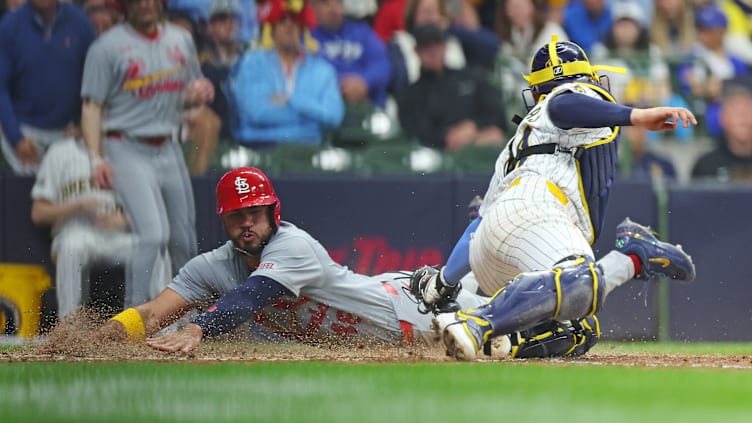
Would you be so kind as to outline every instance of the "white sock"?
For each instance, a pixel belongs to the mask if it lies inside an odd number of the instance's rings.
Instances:
[[[617,287],[634,278],[635,272],[634,263],[630,257],[617,251],[612,251],[596,262],[604,273],[604,279],[602,282],[602,288],[604,292],[604,297]]]

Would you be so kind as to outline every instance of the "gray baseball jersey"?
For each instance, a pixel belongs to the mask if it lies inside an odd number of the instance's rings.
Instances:
[[[59,316],[63,317],[82,303],[82,285],[87,276],[85,271],[91,263],[104,261],[114,263],[128,260],[135,240],[132,234],[122,231],[107,231],[96,228],[91,219],[81,215],[77,215],[69,219],[56,223],[53,227],[52,253],[56,260],[56,289]],[[32,199],[43,199],[58,204],[69,204],[91,198],[96,198],[100,204],[99,213],[105,214],[115,212],[117,205],[115,194],[111,191],[97,188],[91,181],[90,162],[86,149],[82,142],[71,138],[53,143],[41,162],[35,183],[31,192]]]
[[[165,250],[169,251],[173,276],[196,252],[195,215],[192,187],[180,146],[175,142],[183,114],[184,91],[191,81],[202,78],[195,48],[190,33],[169,23],[159,23],[155,37],[146,37],[125,22],[112,28],[97,39],[88,52],[84,68],[82,96],[100,103],[103,108],[102,130],[111,132],[102,147],[111,167],[114,187],[122,199],[139,243],[126,271],[125,307],[135,306],[151,299],[154,292],[160,292],[169,279],[162,279],[157,269],[157,259]],[[144,141],[145,137],[159,137],[164,139],[154,145]],[[172,142],[163,142],[166,135]]]
[[[396,343],[411,335],[405,331],[413,331],[416,337],[431,338],[431,316],[418,313],[416,301],[403,291],[409,282],[404,273],[396,273],[368,276],[355,273],[333,261],[321,244],[304,231],[285,221],[263,250],[258,268],[250,274],[268,277],[278,282],[295,295],[276,299],[254,316],[254,322],[286,338],[296,339],[329,336],[353,336]],[[168,287],[192,303],[200,303],[235,288],[249,276],[249,271],[241,255],[233,251],[232,243],[228,241],[223,246],[192,259],[180,272]],[[464,307],[478,307],[488,299],[469,293],[465,290],[458,299]]]
[[[135,137],[174,134],[181,123],[184,97],[183,91],[191,81],[201,78],[201,73],[194,44],[190,34],[183,29],[168,23],[161,23],[158,28],[158,35],[153,39],[146,38],[127,24],[120,24],[110,29],[93,43],[87,55],[83,77],[81,96],[106,105],[106,113],[103,120],[103,130],[118,130]]]
[[[580,184],[580,178],[577,160],[569,153],[540,154],[526,157],[524,164],[507,173],[506,166],[511,151],[517,151],[525,147],[542,144],[555,143],[567,149],[611,141],[616,134],[611,128],[575,128],[567,130],[556,127],[549,117],[548,106],[551,99],[564,92],[571,91],[601,99],[600,94],[588,85],[568,82],[559,86],[532,109],[521,122],[516,133],[497,160],[494,173],[479,211],[483,218],[470,243],[470,259],[471,267],[483,292],[491,295],[509,282],[520,272],[547,269],[559,260],[570,255],[593,255],[590,243],[594,233]]]

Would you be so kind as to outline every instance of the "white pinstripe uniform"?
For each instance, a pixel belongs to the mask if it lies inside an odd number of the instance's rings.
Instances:
[[[510,155],[509,143],[497,160],[494,173],[480,210],[482,220],[470,243],[470,263],[481,289],[488,294],[492,294],[505,285],[521,272],[552,268],[557,261],[572,255],[585,255],[593,257],[592,244],[594,233],[587,206],[581,191],[577,161],[570,152],[561,151],[551,154],[537,154],[526,157],[512,172],[506,173],[506,165]],[[562,84],[541,100],[524,118],[511,141],[511,150],[518,151],[524,147],[556,142],[562,149],[590,146],[613,140],[618,132],[618,128],[575,128],[567,130],[556,127],[549,118],[548,107],[550,100],[566,91],[578,92],[595,98],[604,99],[593,86],[575,82]]]
[[[88,282],[86,268],[96,262],[121,263],[129,257],[135,239],[132,234],[124,231],[109,231],[97,229],[92,221],[85,216],[79,215],[62,222],[57,223],[52,227],[53,239],[51,250],[56,262],[56,289],[58,304],[58,315],[62,318],[82,303],[82,286]],[[113,191],[99,189],[92,184],[89,157],[84,145],[74,139],[70,138],[52,144],[41,162],[36,181],[31,193],[32,199],[42,199],[59,204],[73,203],[89,198],[97,198],[101,204],[101,214],[113,213],[118,205]]]

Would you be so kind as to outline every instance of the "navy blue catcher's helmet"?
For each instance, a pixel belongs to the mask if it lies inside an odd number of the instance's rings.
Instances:
[[[584,50],[578,45],[569,41],[558,41],[558,37],[554,34],[552,41],[541,47],[532,58],[530,67],[531,71],[529,75],[522,75],[528,81],[531,92],[536,98],[541,95],[549,93],[556,86],[566,82],[581,81],[600,84],[600,78],[596,71],[602,69],[623,73],[624,69],[607,66],[592,66]]]

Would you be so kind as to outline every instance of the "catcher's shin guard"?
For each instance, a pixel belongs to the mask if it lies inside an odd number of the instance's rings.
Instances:
[[[591,257],[580,257],[570,265],[547,271],[528,272],[519,275],[508,285],[496,293],[487,304],[477,309],[476,315],[489,321],[493,328],[493,336],[504,335],[527,330],[552,320],[561,321],[574,320],[593,315],[599,308],[604,298],[603,291],[600,287],[602,272]]]
[[[529,330],[509,335],[511,343],[510,356],[516,358],[574,357],[583,355],[597,343],[600,335],[600,328],[598,318],[594,315],[583,319],[564,322],[553,321],[539,325]]]

